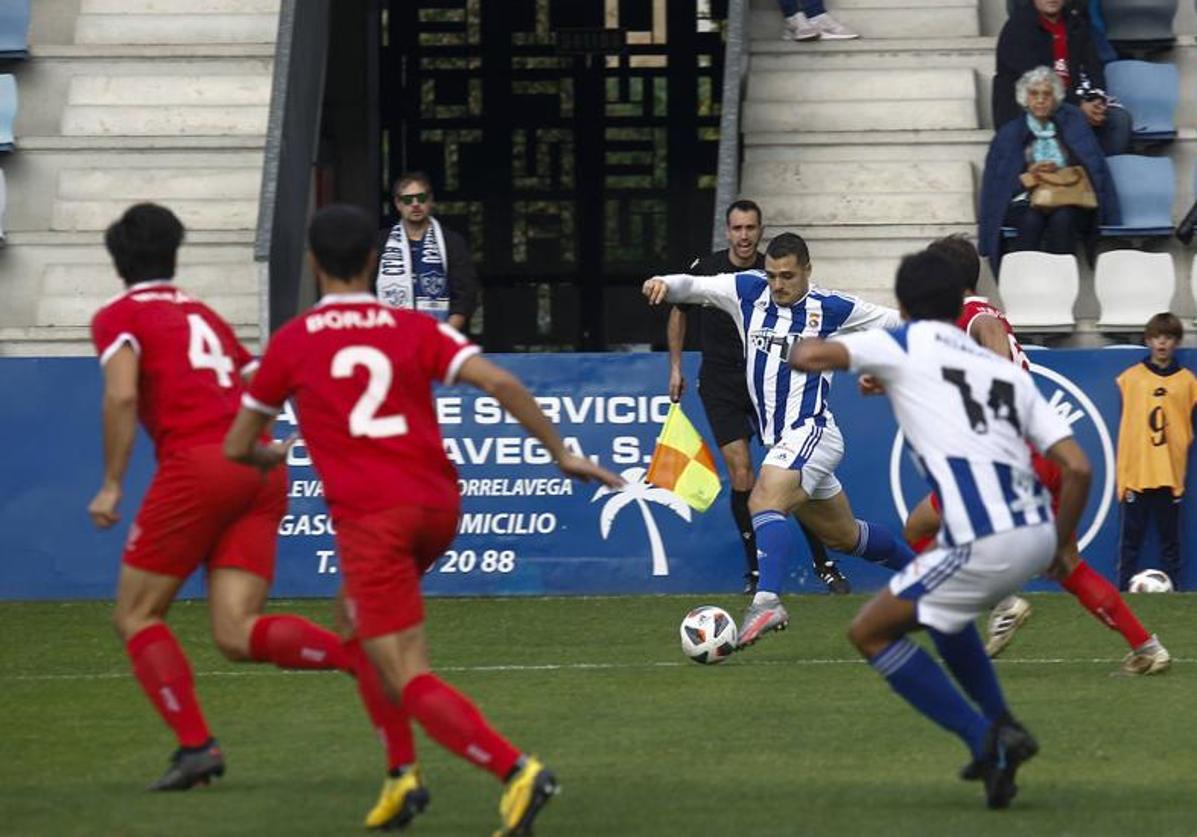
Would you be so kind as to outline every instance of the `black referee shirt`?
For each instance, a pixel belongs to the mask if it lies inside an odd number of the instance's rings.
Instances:
[[[709,366],[742,372],[744,355],[743,340],[731,316],[720,309],[710,306],[683,305],[679,306],[687,315],[688,336],[695,332],[696,344],[701,350],[704,369]],[[685,272],[691,275],[706,276],[738,272],[748,269],[735,266],[730,260],[728,250],[724,249],[695,260]],[[764,255],[758,252],[752,269],[764,270]]]

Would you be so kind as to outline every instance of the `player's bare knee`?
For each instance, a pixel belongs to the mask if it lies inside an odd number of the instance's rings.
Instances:
[[[253,659],[250,650],[250,633],[252,629],[252,621],[233,617],[213,618],[212,629],[214,643],[221,654],[231,662],[245,662]]]
[[[750,491],[754,488],[755,482],[755,476],[751,468],[747,466],[731,468],[729,462],[729,477],[732,490],[737,491]]]

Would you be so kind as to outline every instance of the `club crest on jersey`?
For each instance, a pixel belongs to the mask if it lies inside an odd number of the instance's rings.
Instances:
[[[806,326],[808,330],[814,331],[818,331],[822,321],[820,312],[813,311],[808,313]]]
[[[1090,499],[1077,530],[1079,547],[1083,551],[1098,534],[1108,515],[1114,493],[1115,467],[1114,452],[1109,431],[1096,406],[1080,386],[1056,370],[1032,363],[1030,370],[1041,393],[1052,407],[1068,424],[1074,436],[1087,452],[1100,451],[1100,456],[1091,456],[1094,474]],[[927,487],[912,456],[903,455],[906,448],[905,436],[898,430],[895,435],[890,453],[889,471],[892,500],[900,518],[906,520],[909,510],[925,496]],[[1016,486],[1016,494],[1028,494],[1026,485]]]
[[[758,351],[766,354],[776,352],[780,358],[784,360],[788,358],[794,344],[801,339],[797,336],[787,332],[777,333],[770,329],[759,329],[748,332],[748,343]]]

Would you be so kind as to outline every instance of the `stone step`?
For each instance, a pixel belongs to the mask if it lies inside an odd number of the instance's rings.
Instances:
[[[274,43],[277,37],[278,14],[241,14],[207,13],[203,14],[82,14],[76,19],[75,42],[81,44],[195,44],[218,43]]]
[[[85,327],[97,307],[123,289],[103,245],[100,231],[85,233],[62,233],[16,234],[4,252],[5,304],[0,310],[0,330],[69,323]],[[257,328],[260,301],[258,291],[262,266],[253,260],[252,235],[199,232],[189,235],[179,254],[179,284],[209,302],[218,302],[220,312],[236,325]],[[75,354],[90,354],[85,331],[81,350]],[[27,338],[41,341],[47,339],[43,329]]]
[[[972,169],[967,163],[953,162],[944,163],[874,162],[849,165],[788,160],[747,161],[741,170],[741,190],[755,194],[830,194],[846,192],[876,195],[927,191],[936,193],[955,192],[971,192],[973,185]]]
[[[950,69],[896,70],[880,73],[870,70],[855,70],[809,71],[799,74],[791,72],[766,71],[755,68],[748,76],[747,99],[754,102],[869,102],[919,100],[973,100],[977,89],[974,72],[970,69]]]
[[[745,101],[741,125],[742,132],[831,131],[858,131],[975,129],[979,127],[977,103],[974,97],[969,98],[858,102],[812,102],[802,103]]]
[[[851,8],[842,3],[834,4],[830,10],[840,22],[861,33],[862,39],[881,40],[889,38],[926,38],[975,36],[980,34],[980,22],[975,3],[956,4],[949,0],[943,4],[917,7],[904,1],[897,8],[880,0],[872,0],[869,6],[857,5]],[[781,38],[783,23],[782,17],[775,4],[772,8],[753,8],[749,15],[748,33],[751,39]]]
[[[264,134],[268,124],[268,108],[264,106],[233,106],[214,105],[185,107],[121,106],[67,106],[62,119],[62,134],[67,135],[219,135]]]
[[[269,74],[258,73],[251,75],[202,75],[168,76],[164,75],[78,76],[71,79],[67,99],[68,106],[113,106],[136,105],[177,106],[269,106],[272,80]]]
[[[86,326],[104,300],[81,297],[42,297],[38,304],[35,326],[52,326],[57,327]],[[259,299],[257,293],[247,294],[209,294],[203,301],[231,324],[249,324],[257,322]]]
[[[238,124],[227,125],[231,118],[221,127],[240,129],[215,132],[191,131],[190,135],[249,135],[264,136],[266,105],[261,92],[272,76],[273,62],[270,58],[201,56],[147,58],[120,58],[107,56],[84,60],[79,58],[37,58],[23,65],[20,81],[22,104],[14,126],[19,136],[45,137],[67,135],[189,135],[175,127],[168,131],[135,130],[137,112],[129,112],[127,127],[120,127],[121,114],[106,113],[103,108],[148,107],[168,96],[184,97],[179,101],[166,102],[164,106],[202,107],[210,103],[236,105],[237,99],[251,101],[249,117]],[[203,88],[194,84],[196,79],[210,81],[214,91],[234,99],[208,99]],[[63,125],[73,95],[81,98],[74,103],[74,108],[94,107],[102,110],[74,115]],[[104,131],[93,131],[95,119],[104,118]],[[151,76],[153,83],[140,83]],[[94,124],[84,124],[84,115]]]
[[[939,53],[943,54],[985,52],[992,58],[995,54],[996,36],[971,36],[928,38],[917,37],[876,39],[866,38],[851,40],[819,40],[799,43],[781,40],[779,28],[776,36],[751,40],[749,44],[749,51],[753,58],[761,55],[828,56],[848,53],[886,55],[901,53]]]
[[[11,191],[24,197],[9,207],[9,229],[27,235],[50,230],[102,230],[132,202],[144,199],[162,200],[174,209],[177,203],[235,201],[242,217],[248,211],[255,220],[242,229],[252,229],[256,223],[256,208],[262,176],[263,151],[228,150],[180,149],[158,151],[85,149],[24,151],[11,157],[5,166]],[[112,215],[97,228],[98,218],[84,224],[76,215],[76,202],[104,201]],[[205,230],[204,224],[188,223],[188,241]],[[61,202],[67,202],[68,215],[61,213]],[[193,222],[206,220],[192,215]],[[223,225],[210,229],[226,229]]]
[[[282,0],[81,0],[79,13],[99,15],[105,14],[120,15],[152,14],[173,15],[210,14],[278,14]]]
[[[780,161],[765,161],[746,164],[742,174],[741,191],[760,203],[771,230],[779,225],[823,225],[902,224],[910,219],[918,219],[919,223],[970,224],[976,221],[972,166],[965,162],[927,164],[911,163],[865,163],[846,165],[835,163],[800,163]]]
[[[202,248],[189,257],[185,247],[182,252],[176,282],[180,287],[206,301],[210,294],[227,296],[242,295],[257,296],[258,266],[249,258],[252,254],[243,248],[229,249],[228,260],[211,262],[207,261],[195,262],[195,258],[210,259],[219,254],[212,248]],[[109,259],[102,261],[50,261],[44,264],[42,275],[42,298],[87,298],[101,303],[119,290],[119,281]]]
[[[261,167],[205,168],[65,169],[60,172],[57,196],[53,210],[52,228],[68,230],[103,229],[132,202],[148,200],[161,202],[169,206],[186,226],[210,229],[252,229],[256,227],[261,176]]]

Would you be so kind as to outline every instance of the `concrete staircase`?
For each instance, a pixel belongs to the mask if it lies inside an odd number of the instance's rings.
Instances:
[[[740,192],[762,204],[768,234],[790,229],[803,235],[811,245],[816,282],[891,304],[892,276],[900,257],[938,236],[958,232],[976,236],[976,201],[984,159],[991,138],[990,91],[996,36],[1005,20],[1005,0],[830,0],[829,11],[864,35],[860,40],[798,43],[780,40],[781,20],[774,0],[751,0],[749,73],[742,117],[743,157]],[[1177,48],[1152,60],[1176,62],[1181,72],[1180,140],[1164,150],[1176,163],[1179,181],[1174,216],[1178,219],[1193,202],[1193,161],[1197,147],[1197,39],[1197,17],[1192,4],[1182,4],[1176,24],[1181,37]],[[1189,290],[1190,254],[1174,241],[1148,246],[1175,252],[1178,279],[1173,309],[1191,318],[1197,311]],[[1083,266],[1082,296],[1076,311],[1082,328],[1091,328],[1097,312],[1090,272]],[[985,288],[996,292],[986,267]]]
[[[259,268],[253,254],[280,0],[38,0],[33,8],[31,60],[17,68],[21,107],[16,126],[18,151],[4,161],[10,199],[7,216],[8,246],[0,252],[0,279],[5,285],[7,303],[0,311],[0,354],[91,354],[87,325],[97,306],[122,288],[102,246],[103,229],[131,203],[149,199],[172,207],[189,230],[180,257],[179,284],[198,293],[230,321],[248,343],[258,339],[260,313]]]

